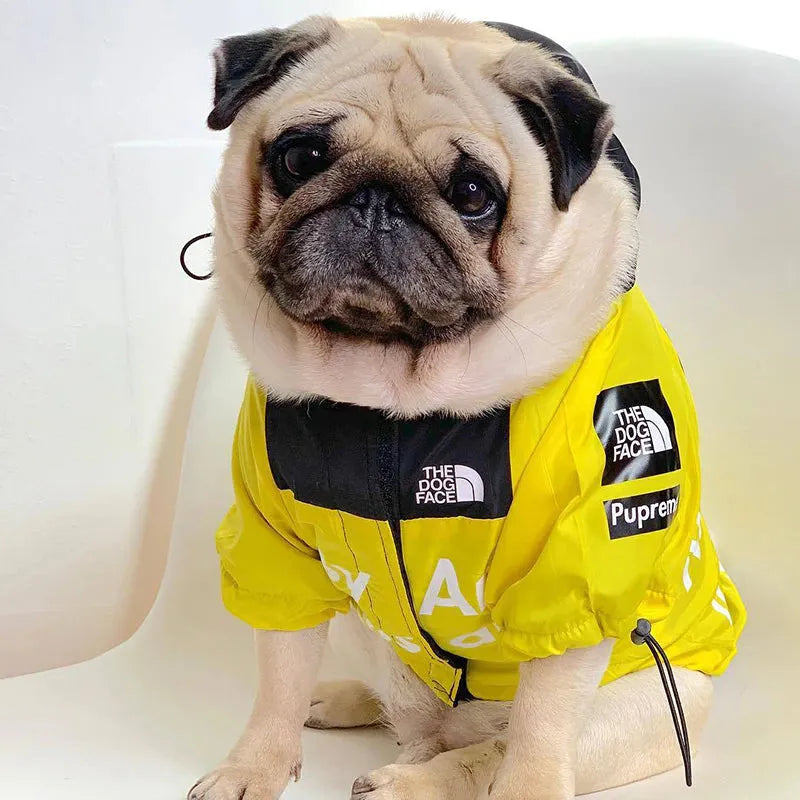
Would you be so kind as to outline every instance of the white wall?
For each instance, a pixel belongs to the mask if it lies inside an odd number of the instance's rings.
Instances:
[[[210,92],[209,50],[216,38],[265,26],[286,24],[308,13],[331,13],[338,16],[425,11],[438,7],[418,0],[354,2],[301,0],[293,4],[236,0],[140,0],[135,3],[103,3],[96,0],[33,4],[19,0],[0,2],[0,473],[0,675],[38,669],[91,656],[115,644],[138,624],[157,581],[136,567],[143,534],[144,471],[158,434],[156,423],[206,289],[180,278],[174,256],[182,238],[205,229],[209,220],[207,197],[221,137],[204,130]],[[668,5],[637,2],[540,3],[448,1],[437,6],[463,16],[514,21],[569,44],[579,40],[636,35],[694,35],[728,40],[800,56],[800,37],[785,0],[767,0],[736,12],[728,3],[672,2]]]

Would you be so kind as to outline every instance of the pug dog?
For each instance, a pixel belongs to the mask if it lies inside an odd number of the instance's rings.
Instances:
[[[613,117],[579,64],[550,40],[509,25],[428,18],[347,20],[314,17],[296,25],[226,39],[218,46],[211,129],[231,129],[215,195],[215,282],[223,317],[252,370],[233,448],[234,505],[217,533],[224,603],[254,628],[260,679],[252,717],[226,761],[189,790],[190,800],[275,800],[301,771],[301,728],[391,727],[401,747],[396,763],[355,779],[350,797],[362,800],[436,799],[557,800],[630,782],[676,767],[694,749],[711,704],[712,680],[732,659],[745,615],[734,586],[721,568],[701,514],[694,411],[678,359],[635,281],[639,178],[613,130]],[[332,619],[367,679],[314,685]],[[657,667],[646,644],[659,640],[672,663],[688,736],[679,747]]]

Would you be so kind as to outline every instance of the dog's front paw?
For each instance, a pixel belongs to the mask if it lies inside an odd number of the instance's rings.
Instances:
[[[371,772],[357,779],[352,786],[351,800],[418,800],[422,798],[433,800],[442,796],[436,777],[423,765],[403,765],[393,764]]]
[[[300,765],[299,760],[291,766],[288,771],[233,764],[224,765],[200,779],[188,792],[186,800],[241,800],[246,794],[247,800],[278,800],[290,778],[298,781],[300,773]]]

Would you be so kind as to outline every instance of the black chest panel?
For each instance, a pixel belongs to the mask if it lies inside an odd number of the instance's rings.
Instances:
[[[464,420],[436,414],[415,420],[394,420],[375,410],[323,400],[285,402],[268,400],[266,407],[266,444],[272,474],[279,489],[290,489],[298,500],[326,508],[334,509],[373,519],[406,519],[460,516],[477,519],[503,518],[507,513],[513,499],[509,455],[509,408]]]

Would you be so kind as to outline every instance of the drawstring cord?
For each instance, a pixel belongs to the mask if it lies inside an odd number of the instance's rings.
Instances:
[[[213,236],[213,232],[208,232],[193,237],[186,242],[180,252],[179,261],[182,269],[192,280],[201,281],[211,278],[213,274],[213,269],[204,275],[197,274],[191,271],[187,265],[185,259],[186,254],[190,247],[199,241]]]
[[[652,629],[651,623],[646,619],[639,619],[636,627],[631,634],[631,640],[636,645],[646,644],[650,650],[658,669],[668,702],[684,764],[686,785],[692,787],[692,771],[691,752],[686,722],[684,713],[673,671],[666,653],[651,633]]]

